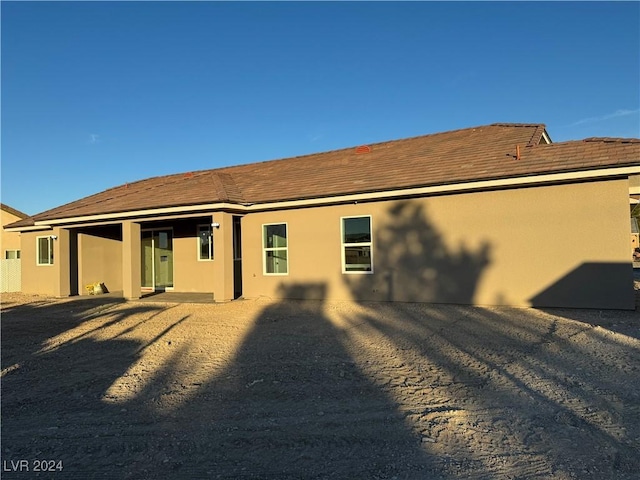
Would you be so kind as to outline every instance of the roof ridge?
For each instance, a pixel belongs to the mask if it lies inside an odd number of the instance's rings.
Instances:
[[[231,201],[244,202],[244,196],[242,190],[238,186],[234,179],[232,174],[227,172],[212,172],[213,175],[217,176],[224,190],[225,196],[227,200]]]
[[[532,146],[539,145],[542,137],[545,133],[546,127],[544,124],[540,124],[536,129],[533,134],[527,145],[528,146]]]
[[[580,145],[586,143],[605,143],[628,144],[636,144],[640,143],[640,138],[631,138],[599,137],[589,137],[589,138],[573,140],[566,140],[558,142],[554,142],[550,144],[544,144],[535,145],[533,146],[541,148],[548,147],[557,147],[571,145]]]
[[[101,193],[126,187],[132,186],[139,183],[160,179],[168,179],[172,177],[180,177],[190,173],[194,175],[210,173],[224,173],[229,174],[226,170],[236,170],[239,168],[248,168],[274,162],[279,162],[305,158],[321,154],[328,154],[353,150],[357,146],[351,145],[352,146],[338,148],[330,150],[309,153],[287,157],[283,157],[241,164],[231,165],[207,169],[194,170],[155,176],[124,183],[120,185],[105,189]],[[535,127],[541,130],[539,134],[541,136],[546,127],[544,124],[536,123],[494,123],[431,133],[382,141],[366,144],[372,147],[414,140],[421,138],[425,138],[451,134],[466,131],[472,131],[477,129],[497,126],[502,127]],[[537,130],[534,135],[538,134]]]
[[[443,135],[448,135],[465,131],[469,131],[496,126],[509,127],[542,127],[543,130],[547,127],[543,124],[507,123],[494,123],[462,128],[457,129],[418,135],[410,137],[406,137],[365,144],[371,147],[390,144]],[[345,151],[350,151],[358,147],[353,145],[348,147],[343,147],[319,152],[315,152],[289,157],[284,157],[237,165],[222,167],[219,169],[235,169],[239,167],[246,167],[274,162],[286,161],[296,159],[300,159],[321,154],[327,154]]]
[[[228,192],[225,186],[225,182],[220,173],[216,172],[211,172],[210,174],[215,187],[216,193],[220,199],[224,202],[228,202],[230,197]],[[222,175],[225,175],[224,172]]]
[[[640,138],[635,138],[631,137],[627,138],[623,137],[590,137],[580,140],[583,142],[591,142],[614,143],[640,143]]]
[[[487,126],[497,126],[516,127],[536,127],[545,126],[545,124],[539,123],[512,123],[505,122],[501,123],[493,123]]]

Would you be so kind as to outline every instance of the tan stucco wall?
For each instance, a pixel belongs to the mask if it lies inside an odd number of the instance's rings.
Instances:
[[[122,270],[123,294],[126,299],[135,299],[140,298],[141,294],[141,227],[139,223],[131,221],[124,221],[121,226],[122,230]]]
[[[215,266],[218,261],[217,238],[214,239],[214,261],[198,260],[197,224],[212,224],[211,218],[206,220],[183,222],[176,224],[174,228],[173,249],[174,273],[174,292],[213,292],[213,282]]]
[[[0,228],[0,248],[1,258],[4,259],[6,250],[21,250],[21,244],[20,233],[16,232],[5,232],[3,228]],[[0,210],[0,222],[1,226],[4,226],[19,220],[21,218],[3,210]]]
[[[125,222],[121,225],[113,225],[109,227],[85,228],[77,231],[77,271],[78,293],[86,296],[85,284],[103,282],[111,292],[122,291],[127,298],[138,298],[140,294],[140,234],[141,224],[134,222]],[[173,228],[174,292],[214,292],[218,300],[229,300],[233,298],[233,260],[231,256],[232,215],[217,213],[214,221],[221,223],[221,228],[214,231],[214,261],[198,261],[197,224],[212,223],[212,218],[152,224],[154,228]],[[59,296],[68,295],[74,288],[68,284],[74,281],[68,270],[75,268],[68,255],[63,254],[64,249],[69,249],[71,234],[63,228],[33,233],[23,233],[25,249],[22,265],[23,289],[24,293],[35,293]],[[37,266],[36,261],[36,237],[56,234],[59,238],[54,242],[55,256],[53,266]],[[141,226],[147,228],[149,223]]]
[[[22,251],[21,258],[21,266],[22,270],[21,275],[22,286],[21,291],[30,294],[57,295],[57,290],[59,287],[59,272],[57,259],[54,257],[54,265],[37,266],[36,247],[37,237],[55,234],[51,230],[39,232],[22,232],[21,247]]]
[[[216,258],[214,268],[214,298],[218,301],[225,301],[232,300],[234,296],[233,285],[233,218],[231,214],[225,213],[218,213],[213,216],[215,222],[220,224],[219,228],[214,229],[214,239],[216,251]]]
[[[484,305],[563,306],[603,308],[633,308],[632,271],[629,253],[628,179],[448,195],[402,201],[376,202],[248,214],[242,219],[243,289],[244,297],[320,297],[340,299],[467,303]],[[213,292],[217,301],[233,299],[232,214],[214,213],[211,220],[221,224],[214,232],[215,261],[197,261],[196,225],[203,219],[165,223],[174,228],[174,290],[178,292]],[[127,299],[140,296],[140,223],[123,222],[121,241],[87,232],[78,233],[78,290],[82,293],[86,282],[103,281],[111,291],[122,289]],[[74,234],[58,227],[46,232],[24,232],[21,244],[23,253],[22,270],[23,292],[62,296],[70,294],[74,264],[64,252],[73,249]],[[340,232],[341,216],[371,215],[373,228],[373,274],[342,274]],[[283,277],[263,275],[262,225],[266,223],[288,223],[289,273]],[[50,234],[57,235],[54,266],[36,266],[36,237]]]
[[[79,294],[84,295],[89,294],[85,288],[86,284],[102,283],[112,292],[123,290],[122,259],[122,239],[101,236],[99,230],[94,233],[78,233],[78,259],[79,281]]]
[[[84,287],[87,283],[103,282],[111,292],[122,290],[122,242],[116,239],[105,237],[97,233],[93,234],[86,231],[79,232],[60,228],[48,230],[22,233],[22,256],[21,265],[22,289],[24,293],[49,295],[62,297],[77,293],[83,295],[87,293]],[[55,235],[54,243],[54,265],[37,265],[37,237]],[[77,237],[77,250],[74,245]],[[77,259],[73,256],[77,253]]]
[[[243,264],[245,297],[264,295],[279,297],[279,287],[285,287],[290,291],[301,291],[301,285],[324,286],[329,299],[383,300],[550,306],[569,302],[574,306],[595,306],[614,308],[633,308],[632,273],[628,250],[628,180],[598,182],[440,196],[400,202],[380,202],[252,214],[243,219]],[[371,215],[374,233],[374,275],[341,274],[340,216]],[[261,227],[263,223],[288,223],[289,271],[288,276],[265,276],[262,272]]]

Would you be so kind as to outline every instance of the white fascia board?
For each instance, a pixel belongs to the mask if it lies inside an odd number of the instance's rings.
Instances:
[[[125,212],[83,216],[35,222],[37,227],[27,227],[31,229],[40,229],[56,225],[90,222],[133,220],[131,221],[154,220],[156,216],[200,212],[204,214],[210,212],[231,210],[241,213],[279,209],[317,206],[366,201],[385,200],[404,197],[463,192],[545,184],[627,176],[633,174],[640,174],[640,165],[636,166],[615,167],[574,172],[555,173],[470,182],[393,190],[369,193],[351,194],[302,200],[297,200],[252,204],[243,204],[220,203],[174,207],[168,207]],[[14,231],[24,231],[24,229]]]
[[[199,211],[194,212],[180,213],[177,215],[171,215],[163,214],[142,219],[133,219],[133,221],[152,221],[156,222],[160,221],[175,220],[176,218],[183,219],[208,217],[212,217],[218,210],[214,211],[207,211],[203,212]],[[102,226],[119,224],[122,219],[120,218],[114,219],[100,220],[87,222],[73,223],[72,228],[80,228]]]
[[[202,210],[203,214],[207,211],[211,211],[243,208],[235,204],[221,203],[215,204],[195,205],[176,207],[167,207],[155,209],[138,210],[126,212],[81,216],[35,222],[38,225],[53,225],[97,221],[110,220],[137,219],[141,217],[172,214],[189,213]]]
[[[19,233],[21,232],[36,231],[40,231],[49,230],[52,228],[47,224],[41,224],[43,225],[35,226],[16,227],[8,228],[4,228],[5,233],[6,232],[15,232]]]

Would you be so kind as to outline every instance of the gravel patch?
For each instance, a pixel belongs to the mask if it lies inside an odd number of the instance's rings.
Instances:
[[[124,301],[107,297],[59,299],[18,294],[2,294],[2,478],[163,479],[212,478],[293,479],[633,479],[640,470],[640,318],[637,312],[587,310],[467,307],[450,305],[242,300],[224,304],[189,304]]]

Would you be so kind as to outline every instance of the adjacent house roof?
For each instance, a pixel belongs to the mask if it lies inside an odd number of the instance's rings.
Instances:
[[[28,215],[3,203],[0,203],[0,210],[2,210],[11,214],[21,219],[24,219],[29,217]]]
[[[218,202],[241,205],[330,197],[362,193],[379,192],[437,185],[447,185],[480,180],[492,180],[560,172],[573,172],[590,169],[640,164],[640,139],[591,138],[579,141],[550,143],[544,124],[493,124],[488,125],[277,160],[236,166],[156,177],[125,184],[41,213],[24,221],[13,223],[11,227],[31,225],[35,222],[86,216],[126,212],[157,208],[212,204]]]

